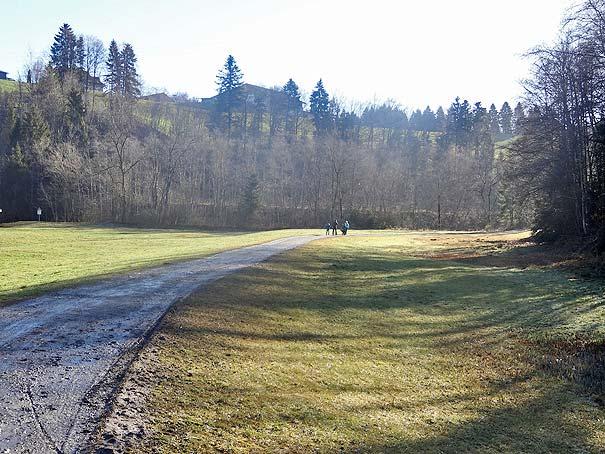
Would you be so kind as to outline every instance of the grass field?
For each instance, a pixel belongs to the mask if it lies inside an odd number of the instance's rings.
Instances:
[[[214,232],[191,230],[147,230],[127,228],[116,228],[44,223],[32,223],[13,226],[0,226],[0,304],[35,295],[51,290],[115,274],[180,260],[205,256],[225,250],[264,242],[283,237],[306,233],[318,233],[318,231],[283,230],[254,233]]]
[[[18,84],[16,81],[6,80],[0,80],[0,93],[3,92],[12,92],[17,90],[18,88]]]
[[[604,334],[605,307],[602,282],[582,280],[571,272],[547,266],[529,266],[532,248],[509,249],[508,242],[524,235],[462,235],[432,233],[352,237],[316,242],[246,272],[225,278],[173,309],[134,367],[124,389],[136,389],[137,399],[118,402],[117,411],[131,411],[135,401],[144,440],[130,446],[132,452],[597,452],[605,452],[605,413],[597,376],[582,382],[591,372],[585,356],[566,355],[555,345],[598,345]]]

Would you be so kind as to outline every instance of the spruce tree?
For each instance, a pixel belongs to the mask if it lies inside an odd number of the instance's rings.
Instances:
[[[297,134],[297,128],[299,112],[302,111],[302,107],[301,94],[298,85],[290,78],[283,87],[282,90],[286,96],[286,108],[285,129],[290,134]]]
[[[440,107],[437,109],[435,117],[436,117],[436,131],[443,132],[446,130],[447,120],[444,110],[442,106],[438,106]]]
[[[465,100],[461,103],[459,97],[457,97],[448,110],[447,117],[447,125],[446,129],[447,137],[450,143],[453,143],[457,146],[462,146],[467,144],[470,138],[470,131],[472,127],[472,115],[469,102]]]
[[[409,126],[410,130],[417,131],[421,131],[423,126],[422,123],[422,112],[418,109],[411,114],[409,121]]]
[[[51,47],[51,55],[50,64],[52,68],[56,70],[60,77],[63,78],[68,71],[75,69],[77,62],[77,57],[76,53],[77,41],[75,34],[69,24],[65,23],[60,27],[59,32],[55,35],[53,43]]]
[[[513,134],[520,134],[523,126],[523,124],[526,118],[524,109],[521,103],[519,101],[514,109],[513,120]]]
[[[317,134],[322,135],[331,129],[332,122],[330,101],[328,93],[324,87],[322,79],[320,79],[317,83],[310,97],[310,108]]]
[[[511,138],[513,131],[513,123],[512,125],[513,114],[512,110],[509,105],[508,102],[504,102],[504,103],[500,111],[500,121],[502,132],[505,138]]]
[[[256,174],[252,173],[248,178],[242,199],[242,211],[244,216],[244,220],[249,222],[252,221],[261,205],[261,188]]]
[[[76,42],[75,54],[76,58],[76,63],[75,65],[78,69],[83,71],[85,66],[85,59],[86,55],[85,50],[84,40],[83,36],[79,36]]]
[[[115,40],[112,40],[109,47],[108,55],[106,64],[107,72],[105,79],[107,86],[109,92],[115,94],[121,93],[122,67],[121,57],[122,57],[117,44]]]
[[[288,110],[291,111],[298,110],[302,107],[301,94],[298,85],[290,78],[284,86],[283,91],[288,97]]]
[[[243,83],[243,74],[232,55],[228,55],[222,70],[220,70],[217,76],[218,98],[217,108],[219,112],[227,114],[227,126],[229,133],[231,133],[232,119],[233,111],[241,101],[241,94],[238,89]]]
[[[421,125],[421,129],[428,132],[430,131],[434,131],[436,127],[436,120],[435,115],[428,105],[422,113]]]
[[[500,118],[499,113],[494,103],[492,103],[489,110],[488,114],[489,118],[489,129],[493,139],[499,138],[501,134],[500,122]]]
[[[137,58],[131,45],[126,43],[120,53],[120,61],[121,65],[120,82],[122,95],[129,97],[136,97],[140,95],[140,87],[141,85],[138,73],[136,67]]]

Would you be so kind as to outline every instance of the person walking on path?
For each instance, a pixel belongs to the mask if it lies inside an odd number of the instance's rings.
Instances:
[[[334,220],[334,222],[332,224],[332,235],[338,235],[338,220]]]
[[[347,235],[347,233],[350,227],[348,220],[345,220],[345,222],[342,229],[343,235]]]
[[[326,231],[326,235],[329,235],[330,234],[331,224],[328,222],[325,226]]]

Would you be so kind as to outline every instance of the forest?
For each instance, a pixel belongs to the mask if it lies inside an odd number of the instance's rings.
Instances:
[[[2,222],[33,219],[40,206],[47,220],[121,223],[152,226],[190,226],[246,228],[305,227],[321,226],[331,219],[348,219],[356,228],[506,229],[531,227],[540,240],[578,239],[597,252],[605,249],[605,124],[604,119],[605,1],[589,0],[570,13],[562,26],[559,42],[530,50],[534,75],[525,84],[526,97],[519,102],[488,107],[453,96],[451,106],[409,111],[394,102],[351,106],[332,96],[320,78],[307,100],[293,78],[280,87],[252,91],[234,57],[229,55],[217,75],[216,97],[200,101],[183,94],[161,99],[141,95],[142,82],[133,45],[111,42],[108,48],[96,37],[78,34],[67,24],[62,25],[51,44],[49,61],[36,61],[23,71],[27,75],[8,89],[0,89],[0,202]]]

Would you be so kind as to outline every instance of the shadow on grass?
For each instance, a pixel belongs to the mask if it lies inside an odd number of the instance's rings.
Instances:
[[[204,391],[204,404],[215,407],[217,420],[209,424],[232,429],[237,438],[239,424],[262,439],[284,427],[285,439],[294,440],[293,434],[317,434],[307,444],[292,448],[297,452],[600,452],[594,428],[582,423],[602,411],[577,396],[582,390],[573,383],[548,377],[542,370],[560,378],[563,374],[541,368],[532,356],[543,353],[523,338],[569,338],[594,329],[593,319],[602,319],[601,287],[581,281],[568,281],[560,271],[533,269],[526,271],[380,254],[358,255],[354,251],[310,248],[276,258],[266,267],[235,275],[182,304],[173,318],[169,316],[162,329],[174,342],[179,360],[192,348],[201,348],[212,364],[231,364],[234,369],[210,366],[202,373],[212,377],[209,390]],[[271,384],[267,391],[256,380],[231,375],[257,361],[268,370],[256,375]],[[268,414],[253,421],[233,422],[239,412],[260,412],[266,405]],[[346,368],[333,372],[322,365],[331,357],[347,362]],[[407,373],[420,382],[410,386]],[[528,356],[529,362],[517,356],[518,351]],[[196,364],[198,352],[193,354],[191,364]],[[472,372],[468,381],[458,379]],[[274,412],[282,418],[276,423]]]
[[[244,328],[216,330],[211,334],[268,341],[333,343],[348,341],[340,348],[350,354],[366,348],[355,341],[407,341],[411,346],[420,343],[441,349],[468,348],[470,344],[497,345],[504,337],[517,336],[533,339],[526,352],[531,362],[546,372],[578,383],[590,392],[601,394],[605,388],[604,332],[600,321],[605,315],[602,286],[567,280],[563,274],[555,270],[517,270],[465,265],[460,263],[411,258],[387,258],[376,254],[359,258],[346,255],[330,257],[314,267],[309,267],[321,257],[309,261],[290,257],[276,260],[277,266],[269,271],[250,272],[233,277],[237,284],[259,294],[280,288],[280,300],[260,303],[259,309],[280,312],[299,310],[308,312],[332,325],[336,329],[329,332],[296,329],[292,327],[277,327],[273,333]],[[565,351],[553,345],[553,341],[570,341],[583,336],[591,341]],[[395,322],[384,322],[389,316],[405,310],[406,317],[393,315]],[[347,322],[340,324],[338,313],[347,313]],[[347,332],[347,325],[352,319],[356,329]],[[246,306],[233,309],[246,311]],[[279,263],[288,267],[283,270]]]
[[[583,425],[574,422],[568,415],[574,412],[573,403],[569,393],[562,389],[547,391],[539,397],[526,400],[525,404],[483,410],[480,415],[468,421],[450,425],[446,431],[436,430],[433,435],[420,439],[408,440],[404,439],[382,443],[359,445],[340,451],[351,453],[369,452],[392,453],[446,453],[507,452],[526,453],[549,452],[602,452],[602,447],[593,444],[591,431]]]

